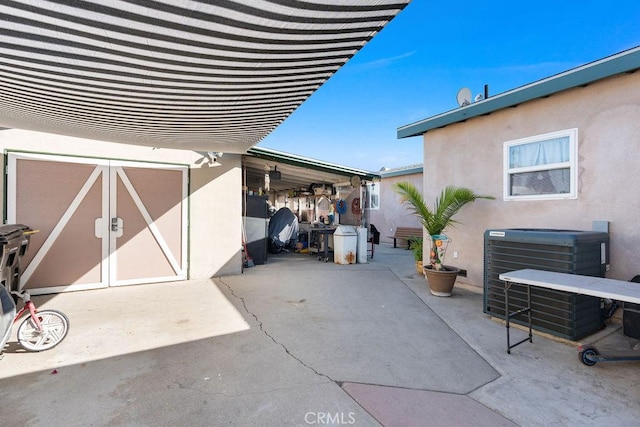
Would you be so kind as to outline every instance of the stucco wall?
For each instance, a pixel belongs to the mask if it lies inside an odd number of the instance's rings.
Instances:
[[[199,153],[183,150],[161,149],[104,142],[22,130],[9,129],[0,131],[0,148],[4,151],[25,151],[49,154],[85,157],[96,157],[122,160],[159,162],[188,165],[190,169],[188,230],[189,234],[189,278],[198,279],[227,274],[239,273],[241,265],[241,155],[226,154],[218,160],[219,165],[211,166]],[[6,198],[3,194],[2,204],[6,203]]]
[[[453,240],[448,249],[447,262],[468,270],[468,277],[460,280],[482,287],[483,273],[483,232],[490,228],[559,228],[590,231],[594,220],[610,221],[611,244],[610,249],[611,270],[606,277],[627,280],[640,272],[640,230],[637,219],[640,208],[640,171],[636,157],[640,149],[640,72],[613,77],[584,87],[577,88],[442,128],[424,133],[424,193],[428,201],[436,196],[444,186],[451,184],[469,187],[478,192],[495,196],[495,201],[481,200],[464,207],[457,218],[463,223],[447,233]],[[578,198],[573,200],[529,201],[503,201],[503,142],[561,130],[578,128]],[[451,254],[458,250],[459,259],[453,260]]]
[[[225,155],[219,161],[221,166],[212,168],[204,167],[191,168],[190,203],[190,279],[203,278],[240,273],[241,263],[242,196],[241,185],[242,180],[241,163],[241,155]]]
[[[374,225],[380,232],[380,243],[385,243],[392,244],[394,240],[388,236],[392,236],[397,227],[422,227],[416,217],[410,214],[406,207],[400,201],[400,196],[394,191],[393,186],[398,182],[405,181],[413,183],[421,191],[423,187],[423,173],[412,173],[410,174],[388,177],[383,177],[380,183],[381,187],[380,192],[380,210],[369,210],[369,222]]]

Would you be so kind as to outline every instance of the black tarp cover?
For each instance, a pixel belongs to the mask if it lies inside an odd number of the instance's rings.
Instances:
[[[281,208],[271,217],[268,230],[269,246],[269,250],[273,253],[277,253],[286,248],[293,248],[296,244],[299,229],[298,220],[291,210],[287,208]]]

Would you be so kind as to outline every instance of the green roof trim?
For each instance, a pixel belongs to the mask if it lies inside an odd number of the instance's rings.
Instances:
[[[414,174],[423,174],[423,164],[418,165],[411,165],[403,167],[391,169],[383,170],[379,172],[382,178],[386,178],[402,176]]]
[[[640,46],[567,71],[485,99],[414,123],[397,128],[397,138],[404,138],[422,135],[428,131],[456,123],[465,121],[471,118],[489,114],[493,112],[539,98],[546,97],[565,90],[581,86],[619,74],[633,72],[640,69]]]
[[[374,178],[381,179],[380,174],[369,171],[358,169],[348,167],[305,157],[261,147],[254,146],[247,150],[247,154],[259,158],[314,170],[342,175],[346,177],[350,177],[355,175],[365,180],[373,180]]]

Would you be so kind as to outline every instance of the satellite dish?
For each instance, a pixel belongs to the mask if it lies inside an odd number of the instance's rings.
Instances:
[[[459,105],[459,106],[463,107],[471,104],[471,100],[472,94],[469,88],[463,88],[458,91],[457,96],[457,101]]]
[[[352,175],[350,182],[352,187],[359,187],[361,182],[360,177],[354,175],[353,177]]]

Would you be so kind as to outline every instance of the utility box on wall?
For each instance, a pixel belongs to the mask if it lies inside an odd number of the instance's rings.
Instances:
[[[499,280],[499,275],[511,271],[529,268],[564,273],[604,277],[609,261],[609,234],[603,232],[545,229],[498,229],[484,231],[484,287],[483,312],[498,318],[505,319],[504,283]],[[604,326],[604,317],[600,298],[541,288],[531,286],[531,302],[532,328],[571,340],[577,340],[596,332]],[[510,311],[515,311],[527,307],[527,289],[525,285],[512,284],[509,291]],[[511,322],[525,324],[524,319],[515,318]]]

